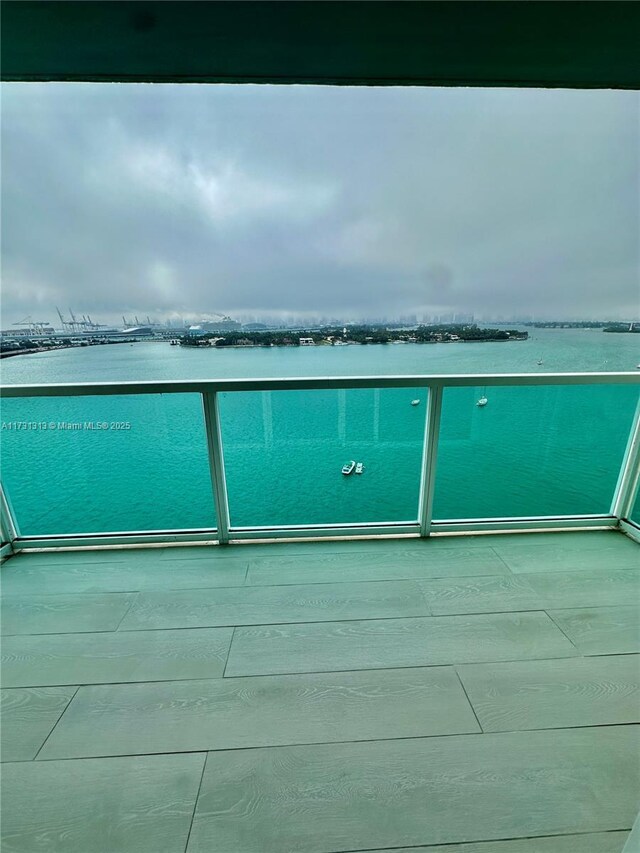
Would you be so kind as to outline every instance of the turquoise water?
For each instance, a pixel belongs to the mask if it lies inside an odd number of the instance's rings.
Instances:
[[[3,400],[2,422],[33,422],[36,428],[2,431],[3,475],[23,535],[215,527],[200,398],[196,395]],[[223,394],[220,403],[231,520],[234,526],[415,520],[427,396],[423,388],[401,389]],[[445,390],[437,473],[434,517],[439,519],[608,512],[638,395],[637,387],[487,387],[488,406],[474,405],[484,388]],[[239,377],[630,370],[640,361],[638,337],[579,330],[533,330],[528,342],[277,349],[191,350],[158,343],[82,348],[13,358],[2,361],[2,383],[31,383]],[[365,462],[364,475],[344,478],[339,469],[349,458]],[[80,424],[80,429],[57,428],[59,423]]]

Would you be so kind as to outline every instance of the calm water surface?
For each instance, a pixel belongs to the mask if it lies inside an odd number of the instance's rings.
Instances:
[[[4,400],[1,421],[45,424],[35,430],[2,431],[3,475],[23,534],[198,528],[215,526],[200,399],[196,394],[74,398]],[[408,520],[416,519],[426,400],[424,388],[407,389],[221,394],[221,412],[231,519],[238,526]],[[435,518],[460,518],[607,512],[638,396],[637,387],[597,387],[486,388],[487,407],[476,407],[484,387],[445,391],[436,484]],[[2,380],[4,384],[333,375],[381,375],[632,370],[640,360],[639,337],[586,330],[532,330],[529,341],[501,343],[208,350],[193,350],[154,342],[71,349],[2,360]],[[365,463],[363,476],[342,477],[340,468],[349,458]],[[106,429],[89,429],[87,425],[107,425]]]

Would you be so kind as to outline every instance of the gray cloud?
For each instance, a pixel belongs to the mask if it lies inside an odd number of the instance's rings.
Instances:
[[[196,315],[217,311],[247,315],[289,313],[362,317],[409,312],[472,311],[479,315],[630,316],[639,313],[639,101],[637,93],[598,91],[437,89],[69,84],[3,84],[2,91],[3,325],[28,315],[52,321],[57,303],[111,321],[123,314]]]

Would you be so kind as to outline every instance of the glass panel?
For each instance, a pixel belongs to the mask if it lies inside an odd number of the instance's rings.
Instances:
[[[170,394],[166,395],[130,395],[62,398],[4,399],[2,407],[2,473],[22,536],[214,527],[216,523],[200,394]]]
[[[228,393],[220,395],[220,409],[231,522],[234,527],[249,526],[361,523],[417,520],[417,516],[427,394],[426,389],[401,388],[376,390],[361,389]],[[351,461],[364,463],[364,473],[341,474],[342,465]]]
[[[639,487],[636,494],[635,501],[630,512],[629,516],[629,520],[633,521],[636,525],[640,526],[640,487]]]
[[[630,430],[638,396],[637,388],[625,386],[525,386],[521,387],[451,388],[444,391],[433,519],[489,518],[554,515],[608,514]]]

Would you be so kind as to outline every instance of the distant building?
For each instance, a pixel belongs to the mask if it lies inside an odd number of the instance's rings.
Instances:
[[[299,345],[302,346],[313,346],[315,345],[314,340],[313,338],[309,337],[299,338]]]
[[[193,334],[213,332],[227,332],[240,330],[242,327],[240,323],[228,317],[225,317],[218,320],[204,320],[196,324],[189,327],[189,333]]]

